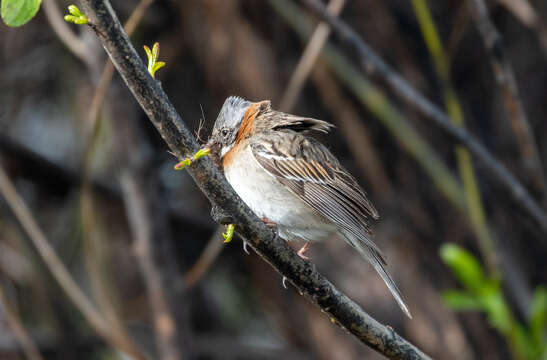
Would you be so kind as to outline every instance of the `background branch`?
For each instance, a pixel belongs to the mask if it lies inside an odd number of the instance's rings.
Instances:
[[[301,292],[306,294],[338,323],[363,342],[387,356],[396,359],[419,359],[428,357],[393,331],[383,326],[364,312],[361,308],[333,286],[308,263],[296,255],[286,242],[279,238],[251,212],[236,195],[220,172],[215,168],[209,159],[204,159],[193,164],[188,170],[200,188],[212,203],[234,217],[237,231],[248,240],[252,247],[282,274],[288,278]],[[181,159],[199,149],[195,139],[167,98],[159,83],[150,77],[145,66],[130,43],[112,9],[108,1],[91,0],[82,2],[84,12],[96,31],[112,61],[141,106],[172,151]]]
[[[490,17],[486,3],[482,0],[472,0],[468,2],[471,14],[478,29],[488,53],[488,57],[492,66],[496,81],[502,92],[503,102],[507,114],[510,120],[518,142],[525,171],[535,190],[541,197],[546,205],[547,204],[545,196],[545,179],[536,141],[535,139],[520,96],[513,68],[509,59],[506,54],[501,35],[500,35]]]

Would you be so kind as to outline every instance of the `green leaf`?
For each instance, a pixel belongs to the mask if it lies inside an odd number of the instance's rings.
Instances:
[[[13,27],[17,27],[23,25],[33,18],[39,9],[42,0],[1,0],[1,8],[0,10],[1,16],[6,25]]]
[[[543,337],[547,329],[547,288],[541,286],[536,288],[533,298],[531,306],[529,321],[529,326],[532,338],[539,344],[543,343]],[[547,341],[546,346],[547,348]]]
[[[481,293],[481,290],[487,282],[482,268],[478,261],[469,252],[454,244],[449,243],[441,245],[440,254],[442,259],[451,269],[454,274],[462,284],[465,287],[476,294]]]
[[[487,314],[489,323],[504,335],[508,336],[515,325],[515,322],[513,316],[500,290],[494,293],[489,294],[479,297]]]
[[[478,300],[476,296],[462,291],[453,290],[449,290],[442,293],[442,298],[446,305],[455,310],[464,311],[477,311],[483,309],[482,303]]]

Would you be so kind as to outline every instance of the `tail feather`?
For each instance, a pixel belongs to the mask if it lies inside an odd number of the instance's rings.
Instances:
[[[385,267],[386,263],[380,253],[375,249],[370,247],[362,240],[361,240],[354,235],[347,231],[342,231],[343,234],[346,241],[361,254],[361,256],[370,262],[383,280],[401,309],[408,317],[412,319],[412,316],[399,289]]]

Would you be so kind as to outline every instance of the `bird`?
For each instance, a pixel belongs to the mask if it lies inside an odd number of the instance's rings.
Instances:
[[[401,293],[386,268],[387,264],[384,256],[379,248],[372,240],[371,220],[379,220],[379,213],[356,180],[340,163],[327,147],[317,140],[306,135],[311,131],[328,133],[334,125],[326,121],[284,113],[273,109],[269,100],[254,102],[235,96],[230,96],[225,101],[214,124],[211,135],[205,146],[209,149],[215,165],[222,170],[227,180],[246,205],[264,222],[276,227],[279,237],[287,241],[305,241],[305,245],[297,252],[303,259],[309,259],[305,254],[312,242],[321,241],[336,233],[342,238],[364,258],[369,261],[385,283],[401,309],[411,319],[411,314]]]

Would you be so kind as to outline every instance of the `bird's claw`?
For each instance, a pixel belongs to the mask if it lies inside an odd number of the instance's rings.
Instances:
[[[286,283],[288,279],[286,278],[288,277],[283,276],[282,281],[282,286],[286,289],[288,289],[288,287]]]

